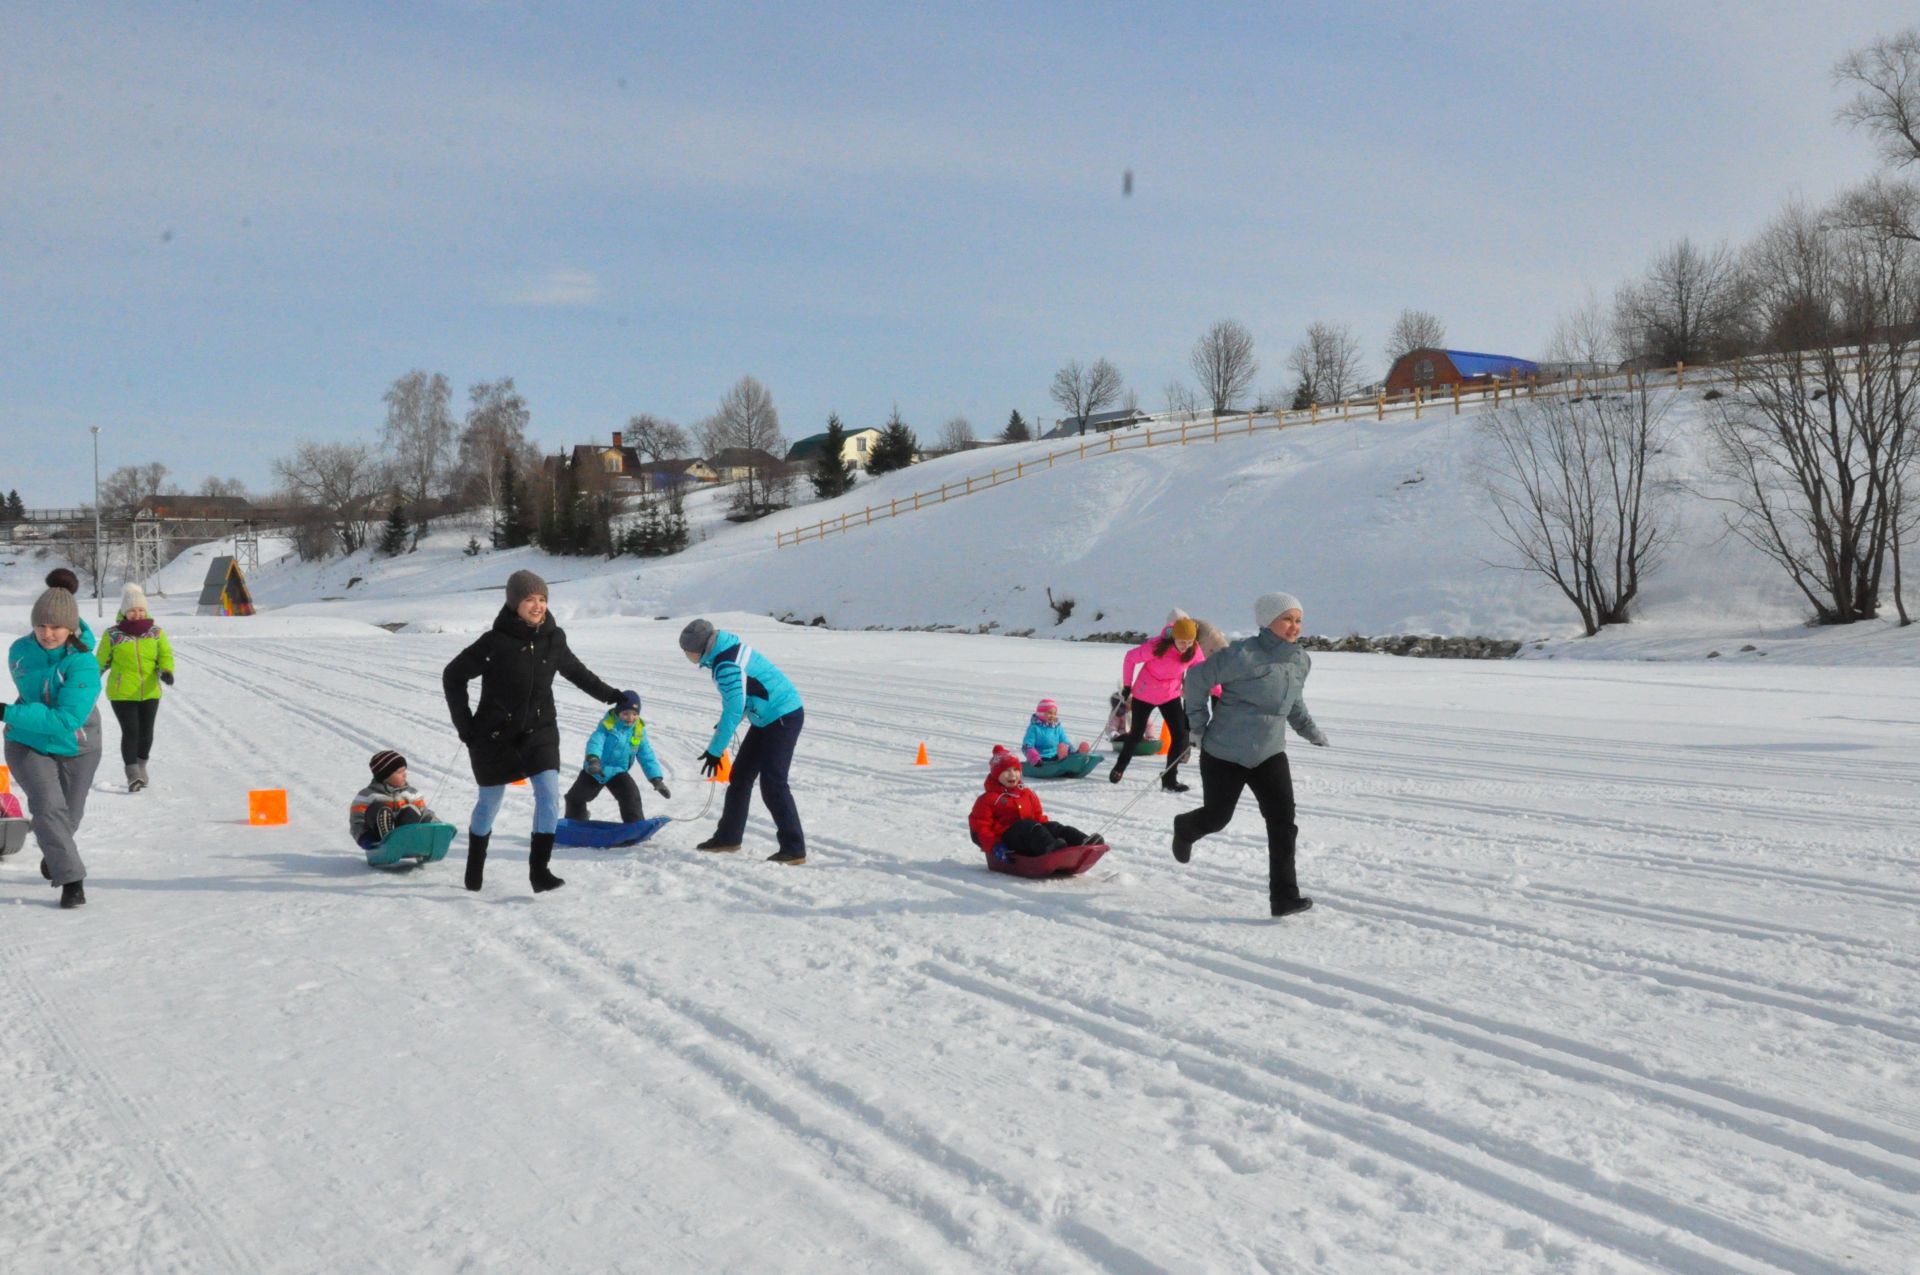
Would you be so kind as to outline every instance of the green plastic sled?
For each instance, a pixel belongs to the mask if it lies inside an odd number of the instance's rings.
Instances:
[[[1029,779],[1071,779],[1085,776],[1107,759],[1097,754],[1089,753],[1071,753],[1065,758],[1046,759],[1023,767],[1023,775]]]
[[[369,866],[386,867],[398,865],[402,860],[412,859],[421,862],[437,862],[445,857],[456,832],[454,825],[446,823],[423,823],[399,826],[381,844],[366,852]]]
[[[1142,738],[1132,749],[1132,756],[1141,756],[1158,755],[1160,748],[1160,741],[1156,735]],[[1117,737],[1112,740],[1110,747],[1112,751],[1117,754],[1123,750],[1123,740]]]

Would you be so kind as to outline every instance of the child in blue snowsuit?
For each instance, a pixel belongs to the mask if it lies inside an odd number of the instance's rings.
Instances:
[[[1037,705],[1023,739],[1022,752],[1028,765],[1065,758],[1074,751],[1084,753],[1090,751],[1090,744],[1084,741],[1075,748],[1068,733],[1060,722],[1057,701],[1045,697]]]
[[[683,629],[678,643],[689,660],[710,671],[722,701],[722,712],[702,761],[703,772],[710,777],[716,774],[734,731],[744,715],[750,727],[734,759],[720,822],[713,836],[695,848],[703,851],[730,852],[741,848],[751,795],[756,782],[777,829],[778,849],[768,860],[795,866],[807,862],[804,835],[788,782],[788,773],[805,717],[801,697],[789,679],[765,656],[748,648],[737,635],[716,629],[708,620],[695,619]]]
[[[646,726],[641,717],[641,698],[635,690],[625,690],[611,712],[603,720],[587,742],[584,768],[565,796],[565,817],[572,821],[587,820],[589,804],[605,789],[615,795],[622,823],[632,823],[644,818],[641,794],[629,771],[637,759],[646,778],[663,799],[670,797],[661,766],[646,733]]]

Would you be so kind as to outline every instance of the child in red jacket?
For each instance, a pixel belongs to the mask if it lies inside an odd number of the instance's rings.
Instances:
[[[973,841],[983,852],[1038,857],[1065,847],[1089,844],[1090,838],[1078,829],[1047,820],[1038,795],[1024,785],[1019,755],[996,745],[983,793],[975,801],[968,819]]]

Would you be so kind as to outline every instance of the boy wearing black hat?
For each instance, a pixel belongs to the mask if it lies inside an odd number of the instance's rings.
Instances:
[[[376,753],[368,763],[374,779],[356,794],[350,810],[350,830],[357,844],[364,850],[376,849],[398,826],[438,821],[421,794],[410,786],[406,758],[397,751],[389,749]]]

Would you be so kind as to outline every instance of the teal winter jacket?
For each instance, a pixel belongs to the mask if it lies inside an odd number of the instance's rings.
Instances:
[[[8,739],[45,755],[70,758],[81,753],[90,716],[94,711],[101,687],[98,665],[82,634],[49,652],[30,634],[19,639],[9,649],[8,666],[19,700],[0,709]]]
[[[786,676],[765,656],[743,645],[738,635],[722,630],[716,632],[709,651],[700,661],[701,666],[710,670],[722,700],[722,712],[707,750],[717,756],[727,749],[743,714],[754,727],[765,727],[803,706],[800,695]]]
[[[618,775],[626,772],[637,759],[646,778],[653,781],[662,778],[664,773],[649,739],[644,720],[637,720],[630,729],[613,714],[608,714],[591,736],[586,747],[586,756],[600,759],[600,770],[594,777],[603,785]]]

